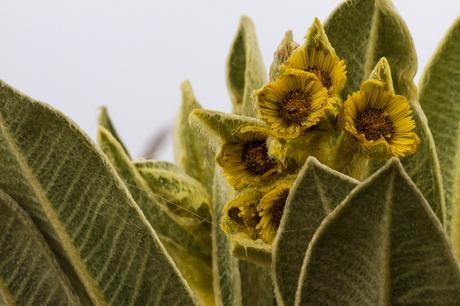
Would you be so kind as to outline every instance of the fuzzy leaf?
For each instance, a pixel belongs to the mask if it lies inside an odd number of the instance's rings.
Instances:
[[[254,90],[261,88],[266,81],[266,73],[260,50],[257,41],[254,24],[248,16],[241,17],[237,34],[232,44],[230,53],[227,64],[227,84],[233,105],[233,112],[237,114],[241,114],[254,117],[256,114]]]
[[[135,166],[138,171],[147,170],[161,170],[170,172],[175,173],[179,175],[186,175],[186,174],[183,170],[173,163],[165,161],[154,160],[141,159],[133,161],[133,165]]]
[[[446,220],[445,197],[443,190],[443,185],[438,156],[431,132],[425,115],[419,103],[417,102],[411,102],[414,119],[416,123],[416,132],[420,139],[420,144],[418,145],[416,153],[403,159],[402,162],[408,174],[415,183],[426,199],[443,225]]]
[[[346,61],[348,81],[343,93],[347,95],[358,89],[362,81],[367,79],[378,61],[383,57],[387,59],[392,71],[393,86],[396,93],[404,96],[409,99],[417,127],[416,132],[420,138],[417,153],[403,160],[404,167],[432,207],[440,220],[444,221],[444,198],[437,154],[425,115],[419,104],[415,102],[416,90],[413,80],[417,67],[417,61],[412,39],[406,25],[389,0],[348,0],[337,8],[331,15],[325,25],[325,29],[329,39],[339,57]]]
[[[243,129],[257,132],[261,131],[265,132],[267,131],[265,123],[261,121],[251,117],[244,116],[203,109],[204,110],[196,110],[191,113],[189,120],[193,128],[202,134],[205,135],[208,140],[208,144],[212,150],[216,151],[218,146],[225,142],[237,142],[239,132]]]
[[[175,161],[187,174],[199,181],[206,187],[210,194],[212,191],[212,182],[214,175],[214,166],[215,162],[213,153],[209,151],[206,138],[195,130],[190,128],[188,119],[191,112],[196,109],[201,109],[201,106],[195,97],[190,82],[186,81],[181,84],[182,100],[181,108],[175,123],[174,132],[174,143]]]
[[[223,211],[224,206],[235,194],[224,178],[219,168],[217,168],[214,180],[213,201],[213,212],[212,242],[213,272],[214,280],[213,282],[216,301],[216,305],[229,306],[236,306],[241,305],[241,286],[238,260],[231,255],[229,242],[225,233],[221,230],[219,226]]]
[[[386,57],[392,69],[392,76],[396,93],[403,95],[409,98],[413,98],[415,93],[415,87],[413,79],[417,66],[417,59],[413,47],[412,39],[403,20],[398,14],[389,0],[348,0],[339,6],[328,19],[325,25],[325,30],[331,43],[339,57],[346,61],[348,82],[342,94],[346,96],[359,88],[361,83],[368,78],[375,65],[382,57]]]
[[[28,213],[59,257],[60,263],[69,262],[94,304],[98,305],[142,303],[151,305],[194,304],[190,289],[181,277],[174,264],[161,245],[158,237],[106,159],[77,126],[61,114],[47,106],[21,94],[2,82],[0,86],[0,174],[0,188],[6,192]]]
[[[98,137],[99,145],[110,161],[126,185],[132,196],[141,209],[147,219],[158,234],[159,238],[189,284],[202,302],[212,300],[212,292],[208,292],[211,281],[209,250],[206,243],[193,235],[192,231],[184,227],[181,223],[181,219],[174,214],[168,207],[169,201],[162,198],[154,194],[145,180],[123,151],[121,146],[111,134],[104,127],[99,127]],[[202,269],[200,272],[191,273],[194,268],[189,265],[194,261],[201,263],[195,267]]]
[[[180,174],[179,173],[161,169],[147,168],[144,163],[142,167],[136,166],[137,169],[154,194],[167,199],[179,207],[172,207],[172,211],[177,210],[177,214],[192,216],[197,213],[204,218],[209,218],[209,212],[211,205],[209,195],[200,183],[184,173]]]
[[[131,157],[127,148],[123,143],[116,130],[109,115],[108,110],[106,107],[101,107],[98,119],[98,124],[108,130],[118,142],[122,147],[126,155],[131,158]]]
[[[460,162],[460,108],[460,19],[458,19],[447,34],[425,72],[420,85],[420,103],[425,111],[438,151],[442,172],[446,201],[448,225],[452,220],[452,237],[457,253],[460,259]]]
[[[275,288],[279,305],[293,305],[299,277],[306,250],[314,234],[324,218],[332,212],[335,208],[359,182],[351,178],[333,170],[321,164],[314,158],[310,157],[303,166],[292,188],[284,210],[283,216],[278,233],[273,245],[273,261],[272,265]]]
[[[31,219],[14,200],[1,190],[0,191],[0,276],[0,306],[2,297],[12,305],[80,305],[80,301],[73,291],[70,283],[65,274],[57,264],[54,256],[43,237],[39,232]]]
[[[392,159],[380,170],[356,188],[323,222],[314,236],[308,248],[300,277],[296,300],[297,305],[460,305],[460,272],[441,224],[422,195],[406,173],[397,159]]]
[[[261,306],[271,306],[277,305],[275,299],[270,270],[269,267],[257,265],[251,262],[240,260],[239,265],[241,283],[242,297],[242,305]]]

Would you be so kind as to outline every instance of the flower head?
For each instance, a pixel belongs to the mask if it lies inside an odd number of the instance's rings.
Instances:
[[[268,84],[257,92],[257,105],[260,116],[268,125],[272,133],[281,138],[295,138],[301,135],[307,129],[317,124],[324,116],[325,108],[327,104],[327,91],[317,79],[309,73],[305,73],[301,71],[290,71],[278,77],[275,81]]]
[[[283,181],[270,191],[263,196],[259,203],[258,208],[259,214],[261,218],[259,223],[256,228],[260,231],[260,235],[263,240],[268,243],[272,243],[276,235],[278,228],[280,224],[286,202],[292,183],[293,182]]]
[[[343,113],[344,129],[358,140],[363,146],[366,151],[370,152],[378,150],[381,155],[380,148],[384,148],[384,154],[398,157],[402,157],[416,152],[416,147],[419,142],[419,139],[415,132],[415,122],[412,117],[410,105],[405,97],[396,95],[391,91],[385,89],[382,81],[370,80],[363,83],[360,90],[350,95],[343,105]]]
[[[327,90],[330,96],[339,95],[345,85],[347,79],[346,74],[346,66],[343,60],[340,60],[337,55],[329,50],[314,48],[308,48],[305,45],[295,50],[294,50],[289,59],[282,66],[281,70],[288,71],[291,69],[297,69],[314,74],[317,78]]]
[[[237,142],[228,142],[223,144],[216,159],[217,163],[223,168],[223,173],[231,185],[236,189],[240,189],[249,185],[254,186],[262,185],[274,177],[283,170],[280,162],[269,156],[266,142],[268,135],[260,131],[242,131]]]
[[[261,219],[257,210],[257,206],[262,196],[260,192],[255,189],[249,188],[243,191],[235,198],[225,205],[222,220],[222,229],[229,234],[239,234],[243,233],[247,235],[252,239],[257,239],[258,233],[259,231],[255,228]]]

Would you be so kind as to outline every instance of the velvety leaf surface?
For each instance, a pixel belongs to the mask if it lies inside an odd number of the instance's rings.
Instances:
[[[209,210],[211,206],[209,195],[204,188],[198,181],[187,175],[185,173],[181,174],[167,170],[147,168],[146,167],[140,168],[136,167],[139,172],[154,194],[167,199],[172,202],[170,208],[178,214],[185,216],[193,217],[193,215],[198,213],[200,217],[209,219]]]
[[[182,99],[182,103],[174,128],[174,146],[175,160],[179,167],[185,171],[189,175],[202,183],[210,194],[212,190],[214,174],[214,154],[208,148],[207,139],[195,130],[190,128],[189,121],[189,116],[192,111],[196,109],[201,109],[201,106],[195,97],[190,82],[187,81],[181,84]]]
[[[193,129],[205,136],[208,142],[208,145],[212,151],[217,151],[219,146],[225,142],[238,142],[239,131],[244,130],[263,131],[267,132],[267,128],[264,122],[260,120],[251,117],[238,115],[203,109],[204,110],[196,110],[192,112],[189,118],[190,123]]]
[[[202,303],[209,305],[213,298],[211,288],[210,252],[205,241],[201,241],[194,235],[192,231],[184,226],[180,223],[181,219],[175,216],[174,212],[168,209],[169,199],[160,197],[154,194],[149,185],[142,175],[130,161],[128,157],[123,151],[121,146],[111,134],[104,128],[100,126],[98,136],[99,144],[122,179],[125,183],[132,196],[143,212],[145,216],[157,233],[161,241],[176,264],[182,274],[192,288],[194,292]]]
[[[432,211],[429,205],[406,173],[398,160],[392,159],[380,170],[356,188],[323,222],[314,236],[308,248],[301,274],[296,299],[296,305],[460,305],[460,272],[441,224]]]
[[[330,41],[338,56],[346,61],[348,80],[343,92],[345,97],[360,87],[361,82],[368,78],[372,70],[381,57],[386,57],[392,69],[392,75],[395,91],[399,94],[412,98],[415,90],[413,79],[417,66],[417,59],[413,47],[412,39],[406,25],[389,0],[348,0],[339,6],[328,18],[324,27]]]
[[[173,304],[190,305],[194,303],[190,290],[181,277],[171,259],[166,253],[154,231],[107,160],[78,127],[61,114],[47,106],[21,94],[2,82],[0,86],[0,174],[0,188],[9,194],[31,217],[55,252],[59,253],[71,264],[94,304],[101,305],[158,305]]]
[[[220,220],[222,216],[224,206],[235,194],[229,185],[228,185],[219,168],[217,168],[214,180],[213,200],[212,201],[214,210],[213,213],[212,241],[213,271],[213,284],[216,301],[216,305],[231,306],[242,305],[241,294],[241,283],[239,271],[239,264],[237,259],[231,255],[229,242],[225,233],[220,228]]]
[[[227,84],[233,105],[233,113],[246,115],[255,117],[256,112],[254,91],[262,86],[266,81],[266,72],[261,53],[258,44],[254,25],[249,17],[243,16],[240,21],[239,27],[231,48],[227,64]]]
[[[372,70],[381,57],[386,57],[391,68],[395,92],[408,98],[411,103],[413,114],[417,127],[416,131],[420,139],[420,143],[416,154],[403,160],[404,167],[425,197],[439,218],[444,221],[444,198],[439,167],[439,162],[433,140],[423,111],[418,103],[414,101],[416,97],[416,90],[413,80],[417,67],[417,59],[412,39],[406,25],[389,0],[348,0],[339,6],[328,19],[325,25],[325,29],[331,43],[339,56],[345,60],[347,67],[348,82],[342,94],[345,96],[359,89],[360,83],[368,78]]]
[[[239,260],[239,266],[241,283],[242,299],[242,305],[261,306],[266,306],[277,305],[275,298],[270,268],[265,266],[260,266],[248,261]]]
[[[449,31],[425,71],[420,86],[420,103],[425,111],[432,134],[438,151],[446,198],[447,218],[449,222],[452,221],[452,237],[457,252],[460,252],[460,158],[460,152],[459,148],[460,144],[460,19],[458,19]]]
[[[272,267],[277,298],[279,305],[293,305],[299,277],[306,250],[314,234],[324,218],[332,212],[335,208],[359,182],[351,178],[333,170],[321,164],[314,158],[310,156],[301,170],[292,189],[286,204],[276,239],[273,244],[273,256]]]
[[[162,170],[174,173],[176,173],[179,175],[186,175],[186,174],[183,170],[173,163],[165,161],[154,160],[140,159],[139,160],[135,160],[132,162],[138,171],[147,170]]]
[[[74,292],[65,274],[61,269],[43,237],[39,232],[31,219],[14,200],[1,190],[0,191],[0,276],[0,305],[3,305],[2,297],[12,305],[79,305],[80,301]]]

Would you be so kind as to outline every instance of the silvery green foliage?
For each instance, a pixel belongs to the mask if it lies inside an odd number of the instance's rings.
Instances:
[[[458,261],[460,250],[460,133],[460,21],[454,24],[425,71],[418,92],[413,80],[417,65],[414,47],[408,29],[389,0],[349,0],[340,5],[325,22],[325,30],[339,57],[347,62],[348,82],[343,94],[348,95],[368,77],[392,80],[394,91],[410,100],[421,142],[415,155],[399,160],[393,159],[384,164],[374,163],[369,177],[360,182],[328,167],[311,156],[304,164],[291,189],[276,238],[272,245],[263,245],[224,233],[220,226],[225,204],[238,194],[227,183],[215,161],[220,144],[234,140],[243,128],[264,129],[257,118],[253,91],[263,86],[267,79],[252,20],[242,17],[227,63],[227,82],[235,114],[227,114],[201,109],[189,82],[182,83],[182,104],[174,131],[176,164],[152,160],[133,160],[116,131],[105,107],[101,111],[96,145],[68,118],[45,104],[24,95],[4,83],[0,83],[0,266],[0,305],[287,305],[460,305],[460,273]],[[273,80],[279,72],[278,68],[298,45],[288,31],[276,51],[268,79]],[[391,76],[374,67],[383,56],[391,67]]]

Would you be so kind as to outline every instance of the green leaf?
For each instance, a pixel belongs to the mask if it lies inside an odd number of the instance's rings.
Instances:
[[[186,174],[183,170],[173,163],[165,161],[154,160],[140,159],[138,160],[133,161],[133,165],[135,166],[138,171],[145,170],[162,170],[178,174],[179,175],[186,175]]]
[[[403,95],[409,98],[414,98],[415,88],[413,81],[417,66],[417,60],[410,34],[404,22],[389,0],[349,0],[340,5],[330,16],[325,24],[325,30],[331,43],[339,57],[344,59],[346,63],[348,80],[343,92],[344,97],[359,88],[362,81],[366,80],[380,58],[386,57],[392,69],[392,76],[396,93]]]
[[[248,16],[242,16],[240,22],[237,34],[232,44],[230,53],[227,64],[227,84],[233,105],[233,112],[237,114],[241,114],[254,117],[256,114],[254,90],[261,88],[266,81],[266,73],[260,50],[257,41],[254,24]]]
[[[323,222],[314,236],[307,251],[300,278],[295,305],[460,305],[460,272],[441,224],[422,195],[406,173],[397,159],[392,159],[384,167],[355,189],[350,194]]]
[[[2,297],[11,305],[80,305],[80,301],[74,292],[68,279],[57,263],[54,256],[43,237],[39,232],[31,219],[14,200],[1,190],[0,191],[0,289],[0,306]]]
[[[228,185],[219,168],[217,167],[214,180],[213,201],[213,217],[212,222],[214,226],[212,228],[212,241],[213,273],[214,279],[213,283],[216,300],[216,305],[231,306],[241,305],[241,285],[238,260],[231,255],[229,242],[225,233],[219,227],[220,221],[222,217],[224,205],[234,197],[234,190]]]
[[[315,158],[310,157],[303,166],[292,188],[284,210],[283,216],[278,233],[273,245],[273,260],[272,267],[277,298],[279,305],[293,305],[299,277],[306,250],[314,234],[324,218],[332,212],[335,208],[359,182],[327,167],[318,162]]]
[[[195,130],[190,128],[189,121],[189,116],[192,111],[196,109],[201,109],[201,106],[195,97],[190,82],[186,81],[181,84],[182,98],[182,102],[179,114],[176,120],[174,131],[174,143],[175,161],[187,174],[199,181],[206,187],[208,192],[211,193],[213,184],[212,181],[214,177],[214,164],[215,166],[214,154],[208,148],[207,139]]]
[[[331,43],[339,57],[346,61],[348,81],[343,93],[345,96],[358,89],[362,81],[367,79],[378,61],[383,57],[387,59],[392,71],[392,78],[395,92],[408,98],[410,102],[416,124],[416,131],[420,139],[420,143],[416,154],[404,159],[403,164],[408,173],[428,201],[439,218],[443,222],[445,213],[444,198],[437,154],[430,130],[429,130],[425,115],[419,104],[415,102],[416,90],[413,78],[417,69],[417,63],[416,54],[411,36],[407,27],[389,0],[349,0],[340,5],[331,15],[325,25],[325,29]]]
[[[190,289],[181,277],[171,259],[166,253],[154,231],[107,160],[78,127],[61,114],[47,106],[21,94],[2,82],[0,86],[0,174],[0,188],[6,192],[28,213],[59,257],[61,265],[69,262],[95,305],[125,305],[141,303],[153,305],[194,304]]]
[[[175,171],[171,171],[157,168],[146,167],[146,163],[135,164],[136,168],[150,188],[153,193],[172,202],[170,209],[179,215],[183,215],[188,217],[192,217],[197,213],[203,218],[210,219],[210,209],[211,208],[210,197],[202,185],[196,180],[184,173],[179,173]]]
[[[425,115],[419,103],[415,102],[411,102],[411,106],[413,111],[413,115],[416,122],[416,132],[420,139],[420,143],[417,148],[417,152],[413,155],[406,157],[401,161],[408,174],[415,183],[426,199],[443,225],[446,220],[445,197],[443,190],[443,185],[438,157],[434,141]]]
[[[458,19],[449,31],[425,71],[420,84],[420,94],[419,101],[427,116],[428,121],[438,151],[442,172],[446,202],[448,226],[452,220],[452,238],[457,251],[460,257],[460,165],[458,161],[460,157],[460,43],[460,19]]]
[[[106,107],[101,107],[98,119],[98,124],[108,130],[114,137],[122,147],[126,155],[131,158],[131,157],[127,148],[123,143],[116,130],[108,113],[108,111]]]
[[[250,117],[232,114],[209,110],[202,109],[200,110],[196,110],[191,113],[189,120],[192,128],[201,134],[205,135],[208,141],[208,145],[214,152],[223,142],[238,142],[239,132],[243,129],[246,133],[250,131],[258,132],[263,131],[267,133],[267,127],[263,121]]]
[[[270,269],[269,267],[257,265],[251,262],[240,260],[239,265],[242,292],[241,297],[242,301],[241,305],[262,306],[266,306],[277,305],[275,300]]]
[[[104,127],[99,127],[98,139],[101,148],[108,158],[126,185],[132,196],[141,209],[147,219],[158,234],[158,236],[168,252],[189,284],[197,295],[198,299],[206,305],[209,305],[208,301],[212,300],[210,258],[209,242],[195,236],[192,230],[183,226],[181,218],[175,215],[175,212],[168,208],[168,205],[174,204],[168,200],[158,196],[153,193],[149,185],[131,162],[116,139]],[[200,269],[198,272],[194,269]]]

